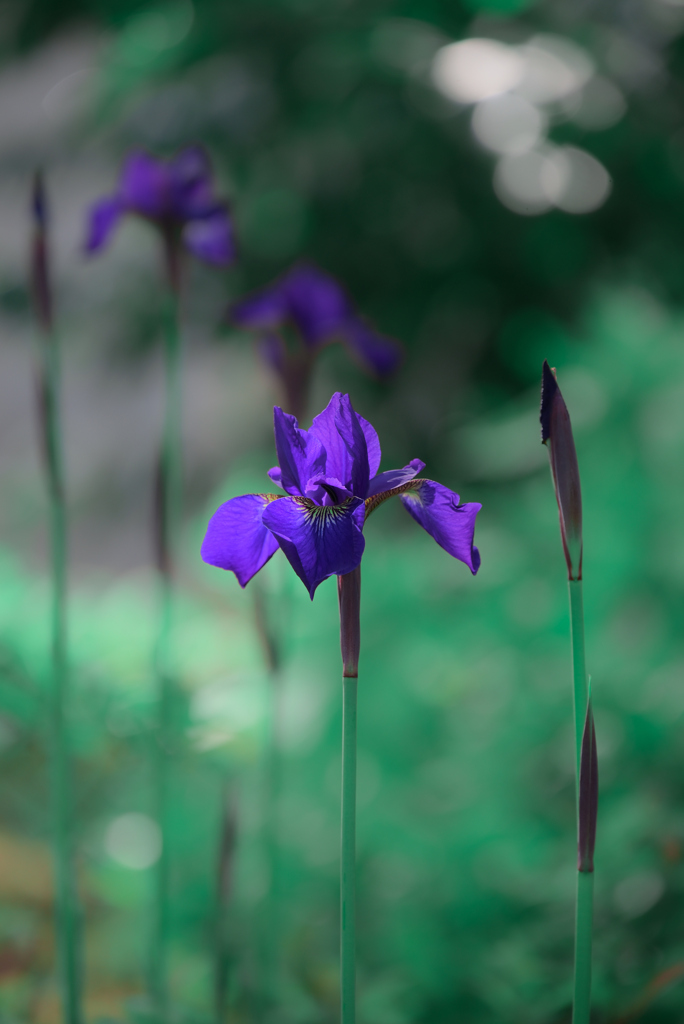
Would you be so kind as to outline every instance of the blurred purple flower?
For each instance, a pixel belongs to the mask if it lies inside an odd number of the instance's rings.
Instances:
[[[86,248],[87,253],[97,253],[107,244],[122,215],[132,213],[151,221],[161,230],[167,243],[175,246],[179,240],[198,258],[210,264],[224,265],[234,260],[235,248],[232,223],[226,203],[217,199],[214,194],[209,158],[202,147],[192,146],[180,151],[168,161],[160,160],[142,151],[133,152],[125,159],[116,193],[97,202],[90,211]]]
[[[211,518],[202,547],[203,561],[234,573],[243,588],[280,547],[312,597],[318,585],[329,576],[347,574],[359,566],[365,546],[363,528],[366,517],[388,498],[399,495],[407,511],[446,551],[466,564],[474,575],[480,566],[480,555],[473,542],[476,515],[482,506],[478,503],[459,504],[459,496],[437,482],[416,478],[425,464],[416,458],[403,468],[378,473],[382,453],[378,436],[372,425],[354,411],[348,395],[334,394],[325,410],[316,416],[309,431],[299,428],[297,418],[274,408],[275,441],[279,464],[267,474],[287,495],[253,494],[233,498],[221,506]]]
[[[303,413],[306,393],[313,360],[321,348],[336,341],[343,341],[366,370],[380,377],[387,376],[397,369],[402,357],[402,351],[398,342],[375,331],[359,316],[342,286],[331,276],[311,264],[301,264],[294,267],[271,285],[236,303],[229,313],[237,324],[258,331],[262,336],[261,352],[264,358],[282,379],[291,411],[300,417]],[[301,344],[298,352],[289,351],[280,332],[289,325],[294,326]]]

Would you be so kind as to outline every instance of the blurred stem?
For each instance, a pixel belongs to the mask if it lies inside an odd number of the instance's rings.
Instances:
[[[155,813],[161,836],[161,853],[156,866],[154,919],[150,971],[150,994],[163,1020],[166,1016],[168,1007],[167,961],[169,928],[169,862],[168,855],[169,753],[174,672],[173,641],[174,599],[173,564],[181,507],[181,377],[177,279],[170,273],[171,283],[164,320],[164,339],[166,396],[156,521],[159,591],[159,628],[154,661],[157,697],[157,716],[153,763]]]
[[[52,613],[51,764],[52,789],[55,841],[56,919],[64,1021],[68,1024],[79,1024],[82,1020],[80,1002],[80,968],[78,946],[79,906],[72,850],[72,798],[65,707],[68,689],[67,626],[66,612],[67,600],[67,534],[59,405],[59,353],[55,333],[43,334],[41,345],[43,361],[41,405],[50,506],[52,597]]]
[[[577,893],[575,951],[575,976],[574,985],[573,1024],[589,1024],[591,1011],[592,936],[593,924],[593,906],[594,872],[579,871],[577,878]]]
[[[590,1017],[593,907],[593,882],[594,876],[593,872],[578,872],[576,917],[573,1017],[573,1024],[588,1024]],[[582,580],[569,580],[570,617],[573,671],[574,711],[576,746],[576,781],[578,836],[579,842],[579,776],[583,731],[586,719],[588,700],[588,684],[586,672]]]
[[[265,912],[262,922],[263,933],[264,1001],[267,1008],[276,1007],[278,989],[280,921],[279,916],[279,861],[278,816],[280,789],[281,762],[280,751],[280,729],[281,678],[277,668],[272,668],[269,678],[270,686],[270,703],[266,752],[264,810],[264,842],[268,881],[268,897],[265,903]]]

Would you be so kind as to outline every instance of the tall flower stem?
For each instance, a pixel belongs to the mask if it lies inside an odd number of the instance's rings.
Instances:
[[[590,1019],[594,873],[592,861],[590,870],[578,868],[576,915],[573,1017],[573,1024],[588,1024]],[[576,747],[576,778],[578,841],[580,832],[581,812],[581,789],[580,784],[583,737],[589,709],[589,691],[586,671],[582,580],[569,580],[570,617],[573,673],[574,716]]]
[[[341,829],[341,878],[340,899],[341,921],[341,1024],[355,1024],[356,1010],[356,788],[357,764],[357,709],[358,663],[360,643],[360,568],[338,577],[338,588],[343,668],[342,772]]]
[[[67,625],[67,525],[61,433],[59,348],[53,321],[46,232],[46,205],[41,176],[37,174],[34,185],[33,205],[35,225],[32,255],[32,283],[38,330],[40,361],[38,376],[38,393],[40,429],[49,501],[52,596],[51,631],[51,653],[52,673],[49,710],[51,795],[53,812],[57,939],[63,1020],[67,1024],[81,1024],[81,986],[78,933],[80,916],[72,846],[72,791],[65,707],[68,695],[69,679]]]
[[[169,285],[164,320],[165,407],[161,454],[158,471],[155,516],[155,533],[158,582],[159,622],[154,661],[157,705],[157,714],[153,753],[153,780],[155,813],[161,837],[161,851],[156,867],[154,917],[150,969],[150,993],[163,1021],[168,1010],[168,989],[167,966],[169,928],[169,859],[168,850],[169,750],[171,743],[171,716],[175,668],[173,644],[175,599],[173,575],[173,565],[180,515],[182,490],[181,473],[181,382],[180,337],[178,322],[179,275],[177,247],[173,238],[167,238],[165,248]]]

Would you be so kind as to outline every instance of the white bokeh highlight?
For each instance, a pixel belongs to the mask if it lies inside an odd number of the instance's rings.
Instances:
[[[451,101],[474,107],[471,119],[472,133],[482,146],[499,156],[493,179],[495,194],[506,207],[522,215],[536,215],[556,208],[573,215],[591,213],[604,203],[613,189],[610,175],[602,163],[585,150],[572,146],[555,146],[546,139],[550,123],[569,119],[587,130],[602,130],[618,122],[628,109],[621,90],[609,79],[598,74],[591,56],[577,43],[560,35],[538,34],[515,46],[493,39],[475,38],[445,45],[437,51],[432,64],[433,85]]]
[[[513,94],[505,94],[478,103],[474,109],[472,119],[472,131],[481,144],[492,151],[503,155],[524,153],[533,148],[545,131],[547,124],[547,117],[541,110],[520,96]]]
[[[106,851],[110,858],[122,866],[132,870],[145,870],[157,862],[161,854],[162,846],[162,838],[158,825],[146,814],[131,812],[115,818],[107,827],[104,844]]]
[[[475,103],[509,91],[519,83],[525,74],[525,61],[516,49],[496,40],[474,38],[444,46],[438,50],[432,65],[432,76],[434,84],[448,99],[464,104]]]

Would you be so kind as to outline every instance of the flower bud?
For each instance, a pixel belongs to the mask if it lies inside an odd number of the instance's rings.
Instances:
[[[580,479],[576,452],[569,414],[556,380],[555,374],[545,359],[543,368],[540,417],[543,443],[547,445],[558,506],[562,541],[570,580],[582,579],[582,509]]]
[[[578,832],[578,871],[587,873],[594,872],[594,853],[598,805],[598,767],[596,739],[591,697],[588,702],[581,749],[579,783]]]

